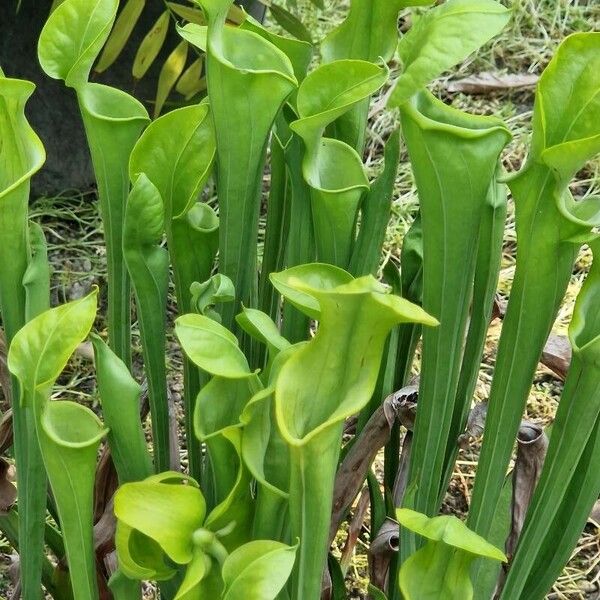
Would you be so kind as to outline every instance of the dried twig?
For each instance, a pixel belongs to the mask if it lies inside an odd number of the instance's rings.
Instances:
[[[332,516],[330,530],[330,543],[334,539],[341,522],[362,487],[369,469],[378,451],[389,441],[392,428],[399,415],[403,400],[407,397],[414,395],[417,391],[414,386],[408,386],[387,397],[382,406],[377,409],[357,438],[350,449],[337,472],[334,490]]]

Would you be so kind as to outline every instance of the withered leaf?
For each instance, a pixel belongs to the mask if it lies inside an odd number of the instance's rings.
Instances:
[[[508,90],[533,88],[537,83],[539,76],[534,74],[506,74],[502,75],[489,72],[481,72],[481,73],[457,80],[450,81],[445,85],[447,92],[459,92],[476,95]]]

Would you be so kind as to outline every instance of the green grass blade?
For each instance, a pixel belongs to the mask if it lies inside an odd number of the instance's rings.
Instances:
[[[382,249],[391,212],[391,206],[400,152],[400,137],[399,130],[395,130],[387,141],[384,152],[384,169],[381,174],[372,185],[361,206],[361,224],[349,265],[349,271],[356,276],[371,274],[375,275],[379,266]]]
[[[278,140],[277,136],[273,136],[271,144],[271,175],[266,222],[265,236],[259,284],[260,308],[274,320],[278,320],[279,298],[269,280],[269,274],[283,269],[284,265],[286,242],[289,236],[289,204],[287,170],[285,159],[285,149]]]

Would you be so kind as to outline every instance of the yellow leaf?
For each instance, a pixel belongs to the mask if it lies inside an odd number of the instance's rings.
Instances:
[[[159,76],[156,100],[154,111],[154,118],[158,117],[167,98],[172,89],[183,70],[187,59],[188,45],[185,40],[180,42],[166,60],[162,68]]]
[[[243,9],[234,4],[230,7],[227,18],[228,21],[238,25],[242,24],[246,20],[247,14]]]
[[[135,57],[132,71],[134,78],[141,79],[150,67],[160,51],[165,40],[167,34],[170,18],[169,12],[165,11],[158,19],[152,28],[144,38]]]
[[[201,10],[190,7],[173,2],[168,2],[167,4],[172,11],[180,17],[189,22],[194,23],[200,25],[206,25],[207,21],[202,11]]]
[[[131,34],[142,12],[145,5],[145,0],[128,0],[118,16],[113,29],[105,45],[97,65],[94,70],[99,73],[105,71],[118,58]]]
[[[206,88],[206,83],[205,79],[201,78],[204,60],[202,56],[193,62],[184,72],[177,83],[175,90],[184,96],[187,101],[196,94]]]

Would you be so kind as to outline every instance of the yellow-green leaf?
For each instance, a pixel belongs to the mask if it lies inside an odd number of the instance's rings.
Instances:
[[[97,65],[94,70],[99,73],[105,71],[118,58],[131,34],[142,12],[145,5],[145,0],[128,0],[116,20],[115,24],[103,50]]]
[[[204,58],[201,56],[194,61],[183,73],[177,82],[175,89],[188,100],[196,94],[206,88],[206,82],[205,78],[201,78],[202,71],[204,63]]]
[[[168,2],[167,4],[172,11],[178,16],[187,21],[193,23],[200,25],[206,25],[207,23],[206,19],[202,11],[194,8],[177,3],[173,2]]]
[[[144,38],[135,57],[132,72],[134,78],[141,79],[150,67],[160,51],[165,40],[168,29],[170,19],[169,12],[165,11],[157,20],[153,27]]]
[[[239,25],[243,23],[246,19],[247,14],[244,10],[237,5],[233,4],[229,9],[227,17],[227,20],[235,24]]]
[[[154,111],[154,118],[157,118],[160,113],[169,94],[173,88],[177,80],[182,73],[187,59],[188,47],[187,42],[183,39],[171,53],[165,62],[160,72],[157,91],[156,101]]]

